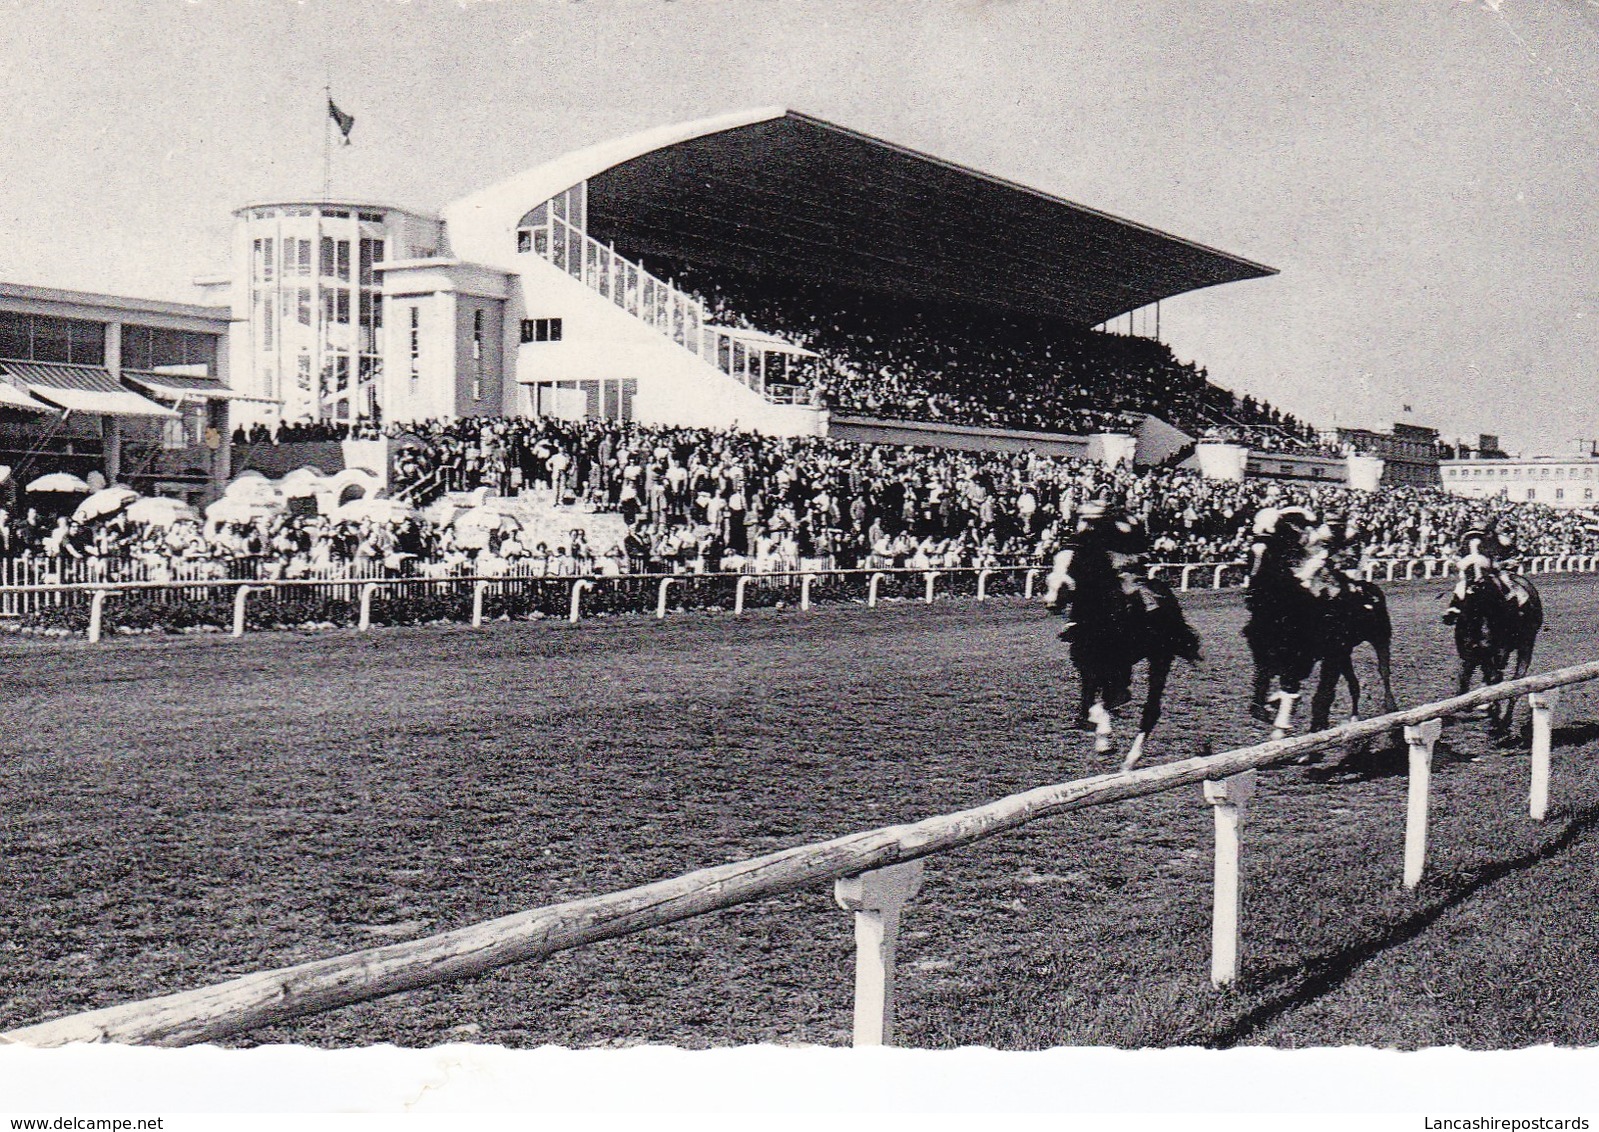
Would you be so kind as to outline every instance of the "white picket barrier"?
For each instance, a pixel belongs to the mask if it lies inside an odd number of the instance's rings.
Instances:
[[[1048,817],[1201,784],[1215,815],[1216,843],[1211,969],[1216,986],[1230,985],[1241,970],[1240,930],[1243,809],[1256,788],[1256,772],[1405,727],[1412,752],[1413,775],[1406,809],[1405,885],[1415,888],[1424,874],[1428,772],[1424,769],[1442,719],[1502,700],[1534,695],[1533,817],[1541,817],[1549,791],[1547,756],[1555,689],[1599,679],[1598,660],[1303,736],[1281,738],[1233,751],[1038,788],[958,812],[787,849],[619,892],[547,906],[425,937],[245,976],[205,988],[63,1017],[0,1034],[4,1042],[47,1047],[83,1041],[177,1046],[212,1041],[292,1019],[415,989],[472,978],[498,968],[832,881],[836,902],[854,915],[856,939],[855,1044],[887,1044],[893,1039],[895,948],[901,911],[920,886],[923,860]],[[1538,743],[1542,742],[1544,771],[1538,770]]]

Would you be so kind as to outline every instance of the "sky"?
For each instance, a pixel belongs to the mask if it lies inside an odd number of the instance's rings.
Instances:
[[[0,0],[0,281],[194,301],[193,278],[226,269],[231,212],[245,202],[321,192],[326,84],[356,125],[333,159],[333,192],[427,211],[574,148],[661,124],[780,104],[1276,267],[1279,276],[1200,291],[1162,304],[1162,337],[1224,387],[1261,396],[1320,426],[1434,425],[1448,438],[1496,432],[1513,452],[1569,454],[1599,433],[1599,383],[1593,375],[1598,318],[1599,0],[627,0]]]

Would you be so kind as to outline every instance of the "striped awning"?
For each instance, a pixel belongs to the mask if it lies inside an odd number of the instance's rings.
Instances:
[[[20,383],[30,394],[49,405],[75,412],[124,417],[174,417],[177,413],[121,385],[104,367],[5,360],[0,362],[0,369],[14,381]]]
[[[24,389],[0,380],[0,407],[47,413],[56,412],[56,408],[30,396]]]
[[[122,376],[153,396],[174,402],[181,401],[251,399],[211,377],[166,374],[151,371],[123,370]]]

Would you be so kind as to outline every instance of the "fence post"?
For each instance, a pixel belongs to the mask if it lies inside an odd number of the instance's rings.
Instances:
[[[90,616],[87,632],[87,641],[91,644],[97,643],[101,640],[102,632],[104,603],[110,592],[106,590],[95,590],[91,596]]]
[[[1362,572],[1365,580],[1369,582],[1375,580],[1375,574],[1379,564],[1375,561],[1369,561],[1363,565]]]
[[[1560,701],[1561,689],[1557,687],[1546,691],[1529,695],[1532,723],[1531,766],[1529,813],[1534,820],[1544,820],[1547,812],[1549,796],[1553,717]]]
[[[977,579],[977,600],[980,602],[986,600],[986,586],[987,578],[993,573],[992,569],[985,568],[979,571]]]
[[[673,578],[663,578],[659,587],[656,614],[658,619],[665,619],[667,610],[667,603],[669,588],[677,579]]]
[[[370,616],[372,596],[377,587],[376,583],[368,582],[362,585],[360,592],[359,618],[357,628],[359,632],[369,631],[371,623]]]
[[[477,628],[482,626],[484,613],[484,599],[488,582],[481,580],[474,583],[471,622],[472,627]]]
[[[739,577],[735,584],[735,602],[733,611],[734,615],[740,615],[744,612],[745,592],[752,575],[745,574]]]
[[[854,913],[856,948],[856,973],[853,1040],[855,1046],[890,1045],[893,1041],[895,954],[901,914],[904,904],[921,889],[924,862],[915,860],[835,881],[834,898],[841,908]]]
[[[1180,585],[1180,590],[1186,593],[1190,588],[1191,577],[1194,571],[1200,568],[1200,564],[1186,564],[1181,568]]]
[[[1437,564],[1435,559],[1428,557],[1423,560],[1423,579],[1432,579]]]
[[[809,611],[811,607],[811,587],[816,579],[817,575],[813,573],[804,573],[801,578],[801,611]]]
[[[1412,580],[1414,576],[1414,571],[1416,563],[1416,559],[1408,559],[1405,564],[1404,581]]]
[[[1203,785],[1205,799],[1214,810],[1215,839],[1211,981],[1215,987],[1222,988],[1234,982],[1238,975],[1238,931],[1240,896],[1240,837],[1247,803],[1256,786],[1256,771],[1248,770],[1220,781],[1206,780]]]
[[[594,582],[589,579],[579,579],[573,582],[570,599],[569,622],[575,624],[581,619],[581,597],[584,591],[593,588]]]
[[[1394,580],[1394,576],[1398,563],[1398,559],[1389,559],[1386,564],[1385,580],[1390,582]]]
[[[1225,571],[1230,564],[1228,563],[1219,563],[1215,568],[1212,580],[1212,589],[1215,590],[1222,588],[1222,581]]]
[[[879,586],[885,575],[879,571],[871,575],[869,582],[868,591],[868,608],[876,608],[878,601]]]
[[[937,571],[928,571],[924,573],[925,583],[925,604],[932,604],[934,601],[934,590],[936,581],[942,574]]]
[[[233,608],[232,637],[239,638],[245,635],[246,627],[246,601],[253,587],[246,585],[240,585],[236,591]]]
[[[1036,567],[1028,570],[1025,576],[1024,587],[1024,599],[1030,599],[1033,597],[1036,579],[1042,571]]]
[[[1405,726],[1404,733],[1409,750],[1408,796],[1404,856],[1404,886],[1413,889],[1420,883],[1425,866],[1429,809],[1431,764],[1433,749],[1442,731],[1442,720],[1433,719],[1414,726]]]

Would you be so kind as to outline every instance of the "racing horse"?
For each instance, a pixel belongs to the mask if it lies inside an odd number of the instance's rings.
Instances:
[[[1468,692],[1473,672],[1480,671],[1485,685],[1501,684],[1514,653],[1513,680],[1527,675],[1536,639],[1543,625],[1542,601],[1535,587],[1524,578],[1498,575],[1474,564],[1468,576],[1455,625],[1455,643],[1461,663],[1456,694]],[[1514,700],[1504,700],[1487,706],[1490,733],[1500,737],[1511,731],[1515,709]]]
[[[1196,664],[1200,659],[1200,639],[1184,618],[1178,602],[1167,586],[1148,585],[1137,593],[1128,593],[1107,549],[1094,540],[1086,539],[1056,553],[1045,596],[1053,613],[1070,611],[1070,624],[1060,637],[1070,643],[1070,658],[1079,675],[1080,701],[1075,726],[1081,730],[1096,730],[1095,752],[1105,754],[1115,749],[1111,712],[1131,701],[1132,670],[1139,662],[1147,662],[1147,692],[1140,711],[1138,729],[1120,768],[1129,771],[1141,758],[1147,738],[1160,718],[1163,693],[1176,657]]]
[[[1349,685],[1352,719],[1359,718],[1360,686],[1353,664],[1354,650],[1366,643],[1375,651],[1385,713],[1395,710],[1391,669],[1392,626],[1383,591],[1373,583],[1326,572],[1318,544],[1328,535],[1302,507],[1281,510],[1268,509],[1257,516],[1254,560],[1245,600],[1250,615],[1243,632],[1252,654],[1254,673],[1250,710],[1253,717],[1285,731],[1291,722],[1292,706],[1313,669],[1319,673],[1311,704],[1311,730],[1327,729],[1339,680]],[[1274,679],[1285,701],[1275,714],[1267,704]]]

